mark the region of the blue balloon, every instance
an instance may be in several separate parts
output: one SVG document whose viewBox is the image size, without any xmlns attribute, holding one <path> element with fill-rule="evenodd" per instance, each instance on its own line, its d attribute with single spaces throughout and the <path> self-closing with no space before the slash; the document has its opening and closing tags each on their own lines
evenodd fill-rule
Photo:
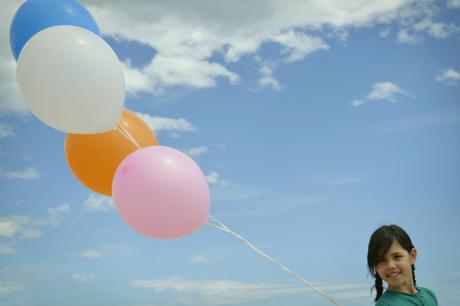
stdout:
<svg viewBox="0 0 460 306">
<path fill-rule="evenodd" d="M 82 27 L 100 36 L 100 31 L 96 22 L 86 8 L 76 1 L 72 0 L 28 0 L 19 8 L 14 17 L 10 29 L 10 44 L 14 57 L 17 60 L 22 49 L 28 40 L 36 33 L 46 28 L 59 25 L 70 25 Z"/>
</svg>

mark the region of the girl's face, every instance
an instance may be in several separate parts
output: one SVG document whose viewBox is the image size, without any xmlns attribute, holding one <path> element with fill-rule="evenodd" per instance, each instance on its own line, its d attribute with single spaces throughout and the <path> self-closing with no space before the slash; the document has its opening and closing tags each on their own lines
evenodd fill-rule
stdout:
<svg viewBox="0 0 460 306">
<path fill-rule="evenodd" d="M 395 240 L 385 255 L 379 259 L 375 268 L 378 274 L 388 285 L 388 289 L 394 291 L 400 291 L 408 293 L 417 293 L 413 282 L 412 269 L 411 265 L 415 264 L 416 256 L 416 251 L 414 247 L 410 253 L 406 250 Z"/>
</svg>

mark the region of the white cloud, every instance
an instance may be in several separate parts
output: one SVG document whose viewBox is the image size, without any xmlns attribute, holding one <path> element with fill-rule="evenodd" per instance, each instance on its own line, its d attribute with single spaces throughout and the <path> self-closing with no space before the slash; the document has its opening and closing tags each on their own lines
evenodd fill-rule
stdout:
<svg viewBox="0 0 460 306">
<path fill-rule="evenodd" d="M 152 289 L 156 292 L 163 292 L 167 290 L 171 290 L 175 292 L 175 302 L 179 302 L 183 300 L 188 300 L 187 305 L 232 305 L 242 303 L 246 303 L 279 297 L 286 296 L 305 291 L 305 288 L 300 287 L 265 284 L 247 283 L 234 281 L 222 280 L 210 281 L 212 280 L 191 280 L 174 277 L 154 280 L 136 280 L 131 282 L 131 287 Z"/>
<path fill-rule="evenodd" d="M 0 138 L 13 137 L 14 135 L 14 133 L 12 129 L 8 124 L 0 122 Z"/>
<path fill-rule="evenodd" d="M 43 236 L 43 232 L 41 230 L 34 228 L 26 228 L 22 230 L 21 234 L 21 238 L 28 239 L 37 239 L 42 237 Z"/>
<path fill-rule="evenodd" d="M 55 216 L 57 216 L 63 214 L 69 214 L 70 212 L 70 205 L 67 203 L 65 203 L 58 206 L 51 208 L 48 209 L 49 214 Z"/>
<path fill-rule="evenodd" d="M 26 284 L 16 282 L 0 281 L 0 295 L 4 295 L 8 294 L 12 292 L 21 291 L 29 289 L 29 286 L 25 285 Z"/>
<path fill-rule="evenodd" d="M 320 38 L 310 36 L 305 34 L 301 32 L 297 32 L 290 30 L 288 32 L 276 35 L 271 38 L 271 41 L 276 42 L 285 47 L 281 52 L 289 55 L 288 59 L 287 57 L 287 62 L 293 62 L 302 60 L 308 55 L 316 51 L 323 50 L 328 50 L 329 46 Z"/>
<path fill-rule="evenodd" d="M 197 255 L 192 258 L 192 262 L 198 264 L 200 264 L 208 262 L 208 261 L 207 257 L 201 254 L 199 254 Z"/>
<path fill-rule="evenodd" d="M 211 171 L 206 177 L 208 183 L 211 184 L 219 185 L 223 187 L 226 187 L 230 184 L 225 180 L 221 179 L 220 174 L 215 171 Z"/>
<path fill-rule="evenodd" d="M 447 1 L 448 5 L 448 8 L 460 8 L 460 0 L 449 0 Z"/>
<path fill-rule="evenodd" d="M 94 279 L 95 276 L 92 274 L 74 274 L 73 273 L 72 278 L 75 282 L 82 283 L 86 283 Z"/>
<path fill-rule="evenodd" d="M 395 94 L 396 95 L 401 94 L 406 95 L 405 91 L 403 90 L 397 85 L 393 83 L 389 82 L 383 82 L 379 83 L 375 83 L 372 88 L 372 90 L 367 96 L 367 100 L 386 100 L 392 102 L 396 102 Z"/>
<path fill-rule="evenodd" d="M 1 2 L 0 17 L 0 114 L 6 114 L 25 115 L 30 114 L 26 106 L 22 101 L 18 88 L 16 80 L 16 64 L 10 48 L 9 39 L 9 30 L 11 22 L 17 8 L 24 2 L 20 0 L 7 0 Z"/>
<path fill-rule="evenodd" d="M 452 68 L 448 68 L 440 72 L 435 78 L 436 81 L 441 82 L 446 82 L 451 85 L 458 85 L 460 82 L 460 72 L 457 71 Z"/>
<path fill-rule="evenodd" d="M 60 220 L 62 216 L 70 213 L 70 206 L 67 202 L 62 204 L 48 209 L 48 216 L 44 218 L 38 218 L 32 221 L 31 224 L 32 224 L 39 227 L 52 226 L 56 227 L 60 225 Z"/>
<path fill-rule="evenodd" d="M 418 43 L 421 39 L 419 37 L 415 35 L 410 33 L 407 29 L 403 29 L 397 32 L 397 41 L 401 43 L 414 44 Z"/>
<path fill-rule="evenodd" d="M 22 231 L 24 226 L 29 222 L 29 218 L 21 216 L 15 216 L 13 217 L 8 217 L 0 218 L 0 236 L 9 238 L 14 236 Z"/>
<path fill-rule="evenodd" d="M 304 286 L 294 285 L 283 285 L 260 283 L 249 283 L 225 280 L 199 280 L 185 279 L 177 277 L 169 277 L 171 278 L 148 280 L 136 280 L 131 282 L 131 287 L 150 289 L 157 293 L 169 290 L 174 292 L 174 299 L 171 303 L 177 303 L 186 302 L 187 305 L 198 305 L 202 306 L 207 305 L 233 305 L 241 303 L 248 303 L 266 300 L 299 294 L 304 294 L 312 290 Z M 369 296 L 368 284 L 328 284 L 316 285 L 321 289 L 338 297 L 346 299 L 355 299 Z M 366 291 L 367 295 L 363 293 Z"/>
<path fill-rule="evenodd" d="M 148 114 L 136 112 L 136 113 L 156 134 L 162 131 L 173 132 L 193 132 L 197 130 L 190 122 L 183 118 L 168 118 L 162 117 L 152 116 Z"/>
<path fill-rule="evenodd" d="M 314 33 L 333 32 L 332 36 L 343 40 L 347 39 L 348 28 L 367 27 L 382 23 L 388 24 L 393 21 L 400 21 L 404 16 L 403 11 L 414 10 L 413 4 L 416 0 L 372 1 L 359 0 L 349 1 L 330 0 L 318 1 L 302 1 L 304 0 L 253 2 L 231 1 L 224 4 L 213 1 L 201 1 L 199 6 L 190 2 L 165 2 L 137 1 L 134 6 L 123 1 L 87 0 L 88 7 L 98 21 L 104 34 L 112 36 L 119 40 L 136 41 L 155 49 L 155 55 L 143 68 L 134 68 L 126 64 L 128 92 L 134 94 L 145 91 L 157 94 L 171 86 L 183 86 L 196 89 L 216 86 L 216 78 L 224 78 L 231 84 L 238 84 L 240 77 L 226 65 L 235 62 L 244 56 L 256 54 L 263 44 L 278 44 L 286 62 L 300 61 L 313 52 L 326 50 L 330 47 L 321 37 L 315 37 Z M 266 86 L 277 87 L 276 79 L 267 77 L 260 82 Z M 225 63 L 217 62 L 215 55 L 224 57 Z M 417 11 L 422 10 L 415 5 Z"/>
<path fill-rule="evenodd" d="M 81 253 L 81 256 L 85 258 L 92 259 L 99 259 L 104 257 L 105 255 L 102 251 L 94 249 L 88 249 L 90 250 L 86 250 Z"/>
<path fill-rule="evenodd" d="M 1 170 L 0 168 L 0 178 L 13 179 L 34 180 L 39 178 L 40 174 L 38 170 L 32 167 L 25 168 L 27 169 L 16 171 L 9 171 Z"/>
<path fill-rule="evenodd" d="M 416 0 L 372 1 L 363 0 L 343 1 L 338 0 L 308 1 L 303 0 L 254 2 L 232 1 L 224 4 L 206 0 L 197 5 L 191 2 L 178 2 L 138 0 L 134 6 L 124 1 L 102 0 L 86 0 L 84 2 L 100 25 L 104 34 L 114 37 L 118 41 L 136 41 L 155 50 L 155 56 L 143 67 L 135 67 L 128 61 L 123 63 L 126 79 L 127 94 L 135 95 L 142 92 L 158 95 L 163 94 L 166 88 L 176 86 L 198 89 L 216 86 L 218 78 L 223 79 L 233 85 L 240 83 L 240 76 L 230 68 L 229 64 L 249 55 L 256 55 L 264 44 L 274 44 L 279 46 L 285 62 L 293 62 L 302 60 L 311 53 L 330 49 L 328 44 L 320 35 L 341 40 L 347 40 L 349 28 L 370 27 L 379 24 L 389 25 L 393 22 L 402 23 L 408 30 L 399 33 L 400 41 L 409 42 L 414 40 L 408 32 L 425 32 L 434 37 L 444 37 L 456 31 L 456 26 L 439 23 L 432 19 L 433 15 L 425 4 L 418 4 Z M 19 95 L 15 78 L 15 63 L 9 49 L 8 32 L 12 16 L 22 2 L 21 0 L 7 0 L 2 2 L 0 17 L 0 113 L 29 114 Z M 282 87 L 273 75 L 260 77 L 259 86 L 278 90 Z M 456 6 L 456 1 L 450 1 L 448 6 Z M 413 27 L 419 22 L 418 29 Z M 219 59 L 224 58 L 223 64 Z"/>
<path fill-rule="evenodd" d="M 0 255 L 9 255 L 14 254 L 16 253 L 16 249 L 12 248 L 11 246 L 5 245 L 0 245 Z"/>
<path fill-rule="evenodd" d="M 216 83 L 215 78 L 220 77 L 224 77 L 228 79 L 233 86 L 239 82 L 239 76 L 236 74 L 227 70 L 223 65 L 216 63 L 211 63 L 206 61 L 182 57 L 161 55 L 155 56 L 151 64 L 145 68 L 145 72 L 156 80 L 156 84 L 163 87 L 167 87 L 179 85 L 198 89 L 200 88 L 215 87 Z"/>
<path fill-rule="evenodd" d="M 364 104 L 369 101 L 373 101 L 377 100 L 393 102 L 393 103 L 397 101 L 396 98 L 397 95 L 402 95 L 411 96 L 397 85 L 391 82 L 381 82 L 375 83 L 372 87 L 371 92 L 367 95 L 365 99 L 359 99 L 353 100 L 350 104 L 354 107 L 358 107 Z"/>
<path fill-rule="evenodd" d="M 367 101 L 361 100 L 353 100 L 351 103 L 352 106 L 354 107 L 358 107 L 364 104 Z"/>
<path fill-rule="evenodd" d="M 103 213 L 110 212 L 114 210 L 114 206 L 113 199 L 110 197 L 105 196 L 93 193 L 84 201 L 83 206 L 86 211 Z"/>
<path fill-rule="evenodd" d="M 131 247 L 124 245 L 106 245 L 95 248 L 83 251 L 80 255 L 85 258 L 91 259 L 112 258 L 128 258 L 132 256 L 135 252 Z"/>
<path fill-rule="evenodd" d="M 454 35 L 460 31 L 460 27 L 454 23 L 449 24 L 436 21 L 435 19 L 441 10 L 438 4 L 434 1 L 416 1 L 410 6 L 403 9 L 400 14 L 401 18 L 399 23 L 401 29 L 397 35 L 397 41 L 401 43 L 415 44 L 423 41 L 426 36 L 437 39 L 444 39 Z"/>
<path fill-rule="evenodd" d="M 60 219 L 62 215 L 70 213 L 70 206 L 66 203 L 61 205 L 48 209 L 48 214 L 46 217 L 34 218 L 27 216 L 13 216 L 0 218 L 0 236 L 11 238 L 18 236 L 24 239 L 34 239 L 41 238 L 43 234 L 42 228 L 52 226 L 57 227 L 60 223 Z"/>
<path fill-rule="evenodd" d="M 132 66 L 129 61 L 122 63 L 126 82 L 126 90 L 128 94 L 136 95 L 136 93 L 143 92 L 150 92 L 158 94 L 159 96 L 162 92 L 154 88 L 153 80 L 147 76 L 145 72 Z"/>
<path fill-rule="evenodd" d="M 207 180 L 209 184 L 217 184 L 219 181 L 219 174 L 217 172 L 213 171 L 209 173 L 206 177 Z"/>
<path fill-rule="evenodd" d="M 265 87 L 270 87 L 276 91 L 281 91 L 282 89 L 282 87 L 278 80 L 272 77 L 261 77 L 263 78 L 259 79 L 259 83 L 260 87 L 264 88 Z"/>
<path fill-rule="evenodd" d="M 384 29 L 379 32 L 379 36 L 383 38 L 384 38 L 388 37 L 390 33 L 390 29 L 388 28 L 386 28 Z"/>
<path fill-rule="evenodd" d="M 258 82 L 260 87 L 262 88 L 266 87 L 270 87 L 274 90 L 276 91 L 280 91 L 284 88 L 283 87 L 279 82 L 279 81 L 274 78 L 274 70 L 276 66 L 276 63 L 271 61 L 263 60 L 260 56 L 256 56 L 256 62 L 260 65 L 259 72 L 261 75 L 261 77 Z"/>
<path fill-rule="evenodd" d="M 204 153 L 208 152 L 208 148 L 205 146 L 198 146 L 200 147 L 195 147 L 190 149 L 186 152 L 189 156 L 193 157 L 197 157 L 203 154 Z"/>
<path fill-rule="evenodd" d="M 418 32 L 427 32 L 428 35 L 434 38 L 442 39 L 446 38 L 459 31 L 459 27 L 454 24 L 449 25 L 444 23 L 439 22 L 435 22 L 429 18 L 426 18 L 421 21 L 413 25 L 413 29 Z"/>
</svg>

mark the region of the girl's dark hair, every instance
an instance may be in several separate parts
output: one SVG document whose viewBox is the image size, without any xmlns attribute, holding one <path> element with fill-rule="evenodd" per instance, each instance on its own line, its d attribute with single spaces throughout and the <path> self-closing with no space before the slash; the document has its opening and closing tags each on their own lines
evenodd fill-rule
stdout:
<svg viewBox="0 0 460 306">
<path fill-rule="evenodd" d="M 376 271 L 375 267 L 378 263 L 380 258 L 384 257 L 384 256 L 390 248 L 394 241 L 397 241 L 401 246 L 404 249 L 410 253 L 414 247 L 414 246 L 408 234 L 400 227 L 396 225 L 384 225 L 379 228 L 372 234 L 369 242 L 367 258 L 367 263 L 369 272 L 375 279 L 375 284 L 373 287 L 377 290 L 375 301 L 377 301 L 383 293 L 383 286 L 381 278 Z M 415 286 L 415 266 L 412 264 L 412 273 Z"/>
</svg>

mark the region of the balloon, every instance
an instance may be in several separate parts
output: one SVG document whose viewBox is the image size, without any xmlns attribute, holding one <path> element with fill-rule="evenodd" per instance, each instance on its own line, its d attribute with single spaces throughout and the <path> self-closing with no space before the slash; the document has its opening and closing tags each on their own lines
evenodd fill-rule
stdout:
<svg viewBox="0 0 460 306">
<path fill-rule="evenodd" d="M 140 148 L 125 158 L 119 166 L 115 174 L 112 187 L 112 193 L 116 209 L 124 221 L 138 232 L 148 236 L 160 239 L 173 239 L 192 233 L 207 223 L 209 209 L 210 195 L 207 181 L 202 171 L 193 160 L 186 155 L 172 148 L 161 146 Z"/>
<path fill-rule="evenodd" d="M 124 135 L 120 127 L 105 133 L 85 135 L 79 134 L 67 134 L 65 141 L 65 154 L 68 165 L 75 177 L 84 185 L 95 192 L 109 196 L 112 194 L 112 180 L 118 166 L 124 158 L 137 149 L 137 145 L 142 147 L 158 145 L 157 138 L 149 127 L 137 116 L 134 113 L 124 110 L 118 126 L 122 126 L 130 135 L 134 140 L 134 142 Z"/>
<path fill-rule="evenodd" d="M 72 0 L 29 0 L 22 4 L 16 13 L 11 24 L 10 31 L 10 45 L 15 59 L 17 60 L 22 49 L 25 44 L 33 35 L 46 28 L 58 25 L 72 25 L 81 27 L 100 35 L 100 31 L 96 22 L 86 8 L 76 1 Z"/>
<path fill-rule="evenodd" d="M 24 47 L 19 58 L 17 69 L 17 79 L 20 90 L 27 105 L 36 116 L 46 124 L 58 130 L 69 133 L 82 134 L 93 134 L 107 131 L 115 127 L 120 118 L 123 107 L 125 95 L 125 83 L 122 67 L 116 55 L 107 43 L 100 37 L 93 33 L 82 28 L 71 26 L 56 26 L 45 29 L 33 36 Z"/>
</svg>

